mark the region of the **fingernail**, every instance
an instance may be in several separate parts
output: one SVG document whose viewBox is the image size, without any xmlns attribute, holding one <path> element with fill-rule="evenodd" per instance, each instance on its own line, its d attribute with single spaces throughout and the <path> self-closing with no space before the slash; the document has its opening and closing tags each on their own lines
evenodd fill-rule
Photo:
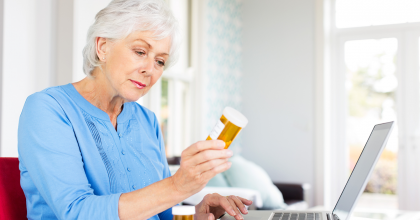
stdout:
<svg viewBox="0 0 420 220">
<path fill-rule="evenodd" d="M 231 216 L 235 216 L 236 214 L 236 212 L 232 209 L 231 208 L 229 212 Z"/>
<path fill-rule="evenodd" d="M 217 146 L 223 148 L 221 147 L 225 147 L 225 145 L 226 145 L 224 141 L 218 141 Z"/>
<path fill-rule="evenodd" d="M 243 213 L 247 214 L 248 212 L 246 208 L 243 208 Z"/>
<path fill-rule="evenodd" d="M 231 156 L 233 155 L 233 152 L 230 150 L 226 150 L 226 155 L 230 157 Z"/>
</svg>

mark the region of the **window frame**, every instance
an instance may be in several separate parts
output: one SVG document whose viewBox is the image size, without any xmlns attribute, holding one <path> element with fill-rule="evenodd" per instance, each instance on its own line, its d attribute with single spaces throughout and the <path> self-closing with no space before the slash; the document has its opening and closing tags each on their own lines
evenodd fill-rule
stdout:
<svg viewBox="0 0 420 220">
<path fill-rule="evenodd" d="M 418 44 L 409 39 L 415 39 L 420 37 L 419 32 L 413 30 L 420 29 L 420 22 L 409 24 L 397 24 L 376 26 L 357 28 L 335 29 L 335 36 L 337 44 L 335 49 L 339 55 L 335 57 L 337 65 L 336 74 L 337 75 L 335 85 L 344 85 L 345 81 L 345 75 L 340 73 L 346 73 L 344 58 L 344 44 L 348 41 L 371 39 L 394 38 L 398 40 L 398 47 L 396 65 L 396 75 L 398 82 L 398 87 L 396 91 L 399 134 L 398 173 L 398 205 L 400 209 L 420 209 L 418 203 L 413 195 L 420 195 L 420 193 L 412 183 L 416 182 L 420 184 L 418 178 L 413 175 L 409 175 L 420 171 L 420 169 L 411 169 L 416 166 L 416 160 L 411 156 L 419 154 L 408 148 L 407 145 L 413 145 L 412 140 L 414 137 L 411 131 L 415 131 L 418 128 L 420 120 L 419 114 L 420 110 L 419 103 L 420 99 L 419 80 L 418 56 Z M 344 186 L 347 176 L 345 170 L 347 169 L 348 159 L 348 149 L 345 139 L 345 132 L 347 111 L 346 92 L 344 86 L 334 92 L 336 92 L 337 114 L 339 118 L 337 127 L 342 129 L 337 130 L 337 136 L 342 137 L 336 142 L 337 146 L 342 146 L 337 148 L 336 158 L 340 158 L 339 161 L 344 161 L 347 163 L 337 163 L 337 177 L 341 173 L 342 182 L 336 183 Z M 417 53 L 417 56 L 409 55 Z M 411 48 L 410 45 L 417 45 Z"/>
<path fill-rule="evenodd" d="M 189 146 L 197 139 L 197 134 L 193 132 L 199 129 L 199 124 L 200 120 L 196 120 L 197 118 L 196 114 L 193 114 L 193 105 L 195 111 L 201 109 L 194 106 L 200 101 L 200 71 L 197 71 L 199 64 L 196 57 L 198 50 L 197 46 L 198 36 L 199 8 L 199 4 L 191 0 L 165 0 L 169 5 L 173 4 L 179 6 L 188 7 L 179 10 L 188 13 L 182 18 L 176 18 L 180 21 L 180 28 L 184 37 L 181 50 L 180 57 L 181 64 L 177 63 L 175 66 L 167 69 L 149 92 L 149 93 L 137 102 L 153 111 L 156 115 L 160 125 L 161 119 L 162 79 L 168 80 L 168 105 L 169 107 L 167 131 L 167 144 L 165 142 L 167 157 L 181 156 L 182 151 Z M 174 12 L 175 17 L 179 12 Z"/>
<path fill-rule="evenodd" d="M 346 72 L 344 60 L 344 45 L 346 41 L 357 40 L 387 38 L 396 38 L 398 43 L 396 76 L 398 80 L 397 97 L 397 112 L 399 131 L 398 176 L 398 201 L 399 209 L 405 209 L 420 210 L 420 204 L 418 200 L 420 196 L 420 189 L 416 188 L 420 183 L 420 175 L 413 175 L 420 172 L 420 163 L 414 159 L 420 157 L 420 136 L 418 131 L 420 124 L 420 85 L 419 81 L 420 69 L 419 65 L 420 61 L 419 56 L 420 22 L 345 28 L 337 28 L 335 24 L 335 0 L 317 0 L 316 17 L 316 67 L 315 96 L 317 100 L 315 107 L 316 120 L 314 125 L 321 130 L 316 132 L 315 148 L 320 152 L 315 155 L 316 169 L 315 191 L 319 191 L 316 195 L 316 203 L 329 207 L 335 204 L 348 177 L 347 173 L 348 151 L 345 140 L 346 136 L 347 97 L 344 85 L 346 79 L 344 73 Z"/>
</svg>

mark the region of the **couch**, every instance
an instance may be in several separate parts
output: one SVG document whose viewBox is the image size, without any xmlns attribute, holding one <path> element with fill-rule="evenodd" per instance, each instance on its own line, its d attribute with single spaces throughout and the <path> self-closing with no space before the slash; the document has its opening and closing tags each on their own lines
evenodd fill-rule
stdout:
<svg viewBox="0 0 420 220">
<path fill-rule="evenodd" d="M 293 183 L 273 182 L 274 185 L 279 189 L 283 196 L 284 201 L 287 205 L 287 210 L 303 210 L 308 208 L 309 202 L 309 196 L 310 185 L 306 183 Z M 243 193 L 238 192 L 238 188 L 234 188 L 234 191 L 254 201 L 254 203 L 258 205 L 250 207 L 250 209 L 262 209 L 259 205 L 259 197 L 258 192 L 253 192 L 249 189 L 244 189 Z M 172 173 L 176 172 L 179 167 L 180 163 L 180 157 L 172 157 L 167 159 Z M 207 187 L 200 193 L 204 195 L 211 189 L 213 193 L 214 192 L 224 195 L 224 192 L 229 191 L 229 189 L 224 189 L 227 187 L 220 187 L 217 189 L 214 187 Z M 184 204 L 195 205 L 196 201 L 199 201 L 202 195 L 198 196 L 198 195 L 193 198 L 186 201 Z"/>
</svg>

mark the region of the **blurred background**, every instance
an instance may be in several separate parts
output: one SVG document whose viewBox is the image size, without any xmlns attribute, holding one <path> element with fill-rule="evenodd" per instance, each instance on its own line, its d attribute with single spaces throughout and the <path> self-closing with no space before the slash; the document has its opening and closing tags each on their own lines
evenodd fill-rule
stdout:
<svg viewBox="0 0 420 220">
<path fill-rule="evenodd" d="M 194 142 L 205 139 L 221 115 L 225 105 L 241 110 L 250 122 L 232 145 L 234 152 L 262 167 L 274 182 L 307 183 L 311 186 L 308 196 L 309 206 L 333 207 L 375 124 L 395 120 L 397 125 L 358 204 L 359 208 L 402 210 L 420 210 L 420 83 L 420 0 L 166 0 L 180 23 L 184 39 L 180 61 L 172 68 L 168 69 L 150 93 L 137 102 L 156 112 L 164 137 L 168 157 L 179 156 L 183 150 Z M 0 157 L 17 157 L 17 131 L 19 116 L 27 96 L 48 87 L 66 84 L 80 80 L 84 77 L 82 69 L 82 50 L 85 44 L 87 31 L 97 12 L 108 4 L 110 0 L 0 0 L 0 141 Z"/>
</svg>

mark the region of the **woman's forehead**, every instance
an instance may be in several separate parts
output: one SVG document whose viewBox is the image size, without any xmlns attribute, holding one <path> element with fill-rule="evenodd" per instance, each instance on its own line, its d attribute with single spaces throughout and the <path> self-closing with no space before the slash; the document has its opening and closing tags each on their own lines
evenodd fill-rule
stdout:
<svg viewBox="0 0 420 220">
<path fill-rule="evenodd" d="M 126 43 L 131 44 L 144 44 L 144 46 L 146 46 L 150 49 L 158 51 L 161 53 L 164 53 L 169 54 L 170 46 L 170 38 L 169 36 L 165 38 L 161 39 L 156 39 L 154 32 L 150 31 L 135 31 L 127 36 L 124 40 Z"/>
</svg>

